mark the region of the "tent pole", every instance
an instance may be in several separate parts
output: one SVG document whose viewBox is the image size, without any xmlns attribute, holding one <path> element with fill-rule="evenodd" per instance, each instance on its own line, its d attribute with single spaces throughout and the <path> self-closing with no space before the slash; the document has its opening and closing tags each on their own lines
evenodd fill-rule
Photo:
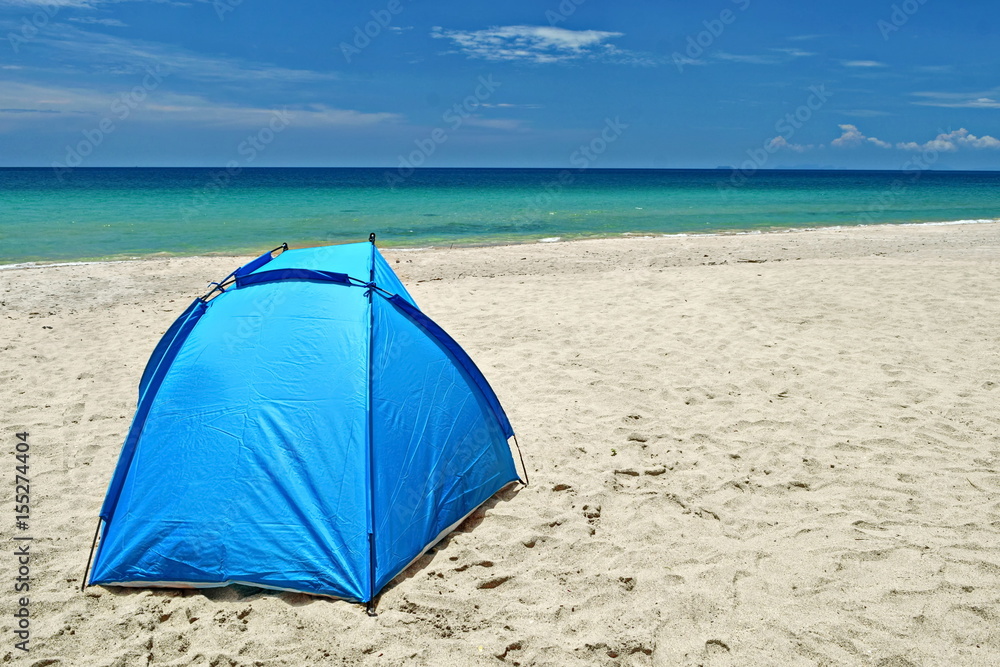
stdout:
<svg viewBox="0 0 1000 667">
<path fill-rule="evenodd" d="M 81 592 L 83 592 L 87 585 L 87 579 L 92 561 L 101 525 L 103 521 L 103 517 L 99 517 L 96 530 L 95 531 L 83 578 L 81 586 Z"/>
<path fill-rule="evenodd" d="M 529 485 L 528 472 L 524 462 L 522 454 L 516 436 L 516 434 L 512 434 L 519 457 L 521 464 L 522 469 L 524 473 L 524 486 L 526 487 Z"/>
<path fill-rule="evenodd" d="M 367 612 L 370 617 L 375 617 L 376 573 L 376 561 L 375 526 L 376 522 L 375 503 L 375 465 L 373 435 L 372 397 L 373 377 L 372 363 L 374 351 L 374 289 L 369 288 L 367 294 L 369 302 L 369 327 L 368 331 L 367 424 L 368 461 L 369 475 L 369 519 L 370 523 L 369 538 L 369 563 L 370 575 L 369 582 L 370 596 L 367 606 Z M 375 234 L 371 232 L 369 240 L 372 246 L 369 281 L 370 286 L 375 284 Z"/>
</svg>

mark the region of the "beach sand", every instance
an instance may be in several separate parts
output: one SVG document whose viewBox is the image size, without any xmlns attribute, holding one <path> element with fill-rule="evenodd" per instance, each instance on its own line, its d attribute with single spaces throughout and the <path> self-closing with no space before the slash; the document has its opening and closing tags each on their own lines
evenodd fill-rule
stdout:
<svg viewBox="0 0 1000 667">
<path fill-rule="evenodd" d="M 517 431 L 532 485 L 502 492 L 383 591 L 374 620 L 357 604 L 242 587 L 188 591 L 79 588 L 97 514 L 134 409 L 139 375 L 158 338 L 193 298 L 244 260 L 230 257 L 180 258 L 1 270 L 0 402 L 7 463 L 3 486 L 3 663 L 30 665 L 536 665 L 997 665 L 1000 650 L 1000 224 L 853 228 L 737 236 L 633 238 L 497 247 L 384 252 L 423 309 L 465 347 L 492 383 Z M 14 649 L 13 454 L 16 431 L 30 432 L 31 524 L 31 627 L 30 654 Z"/>
</svg>

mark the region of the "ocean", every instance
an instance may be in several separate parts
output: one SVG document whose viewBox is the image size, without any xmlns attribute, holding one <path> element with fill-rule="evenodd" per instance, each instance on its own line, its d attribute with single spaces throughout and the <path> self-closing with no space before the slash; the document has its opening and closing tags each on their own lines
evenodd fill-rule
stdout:
<svg viewBox="0 0 1000 667">
<path fill-rule="evenodd" d="M 1000 218 L 1000 172 L 760 171 L 749 176 L 725 170 L 418 169 L 409 174 L 378 168 L 255 168 L 232 173 L 220 168 L 80 168 L 59 177 L 52 169 L 0 168 L 0 264 L 132 258 L 145 256 L 262 252 L 287 241 L 291 247 L 364 240 L 375 231 L 380 245 L 402 247 L 506 243 L 613 236 L 740 232 L 866 224 L 980 221 Z"/>
</svg>

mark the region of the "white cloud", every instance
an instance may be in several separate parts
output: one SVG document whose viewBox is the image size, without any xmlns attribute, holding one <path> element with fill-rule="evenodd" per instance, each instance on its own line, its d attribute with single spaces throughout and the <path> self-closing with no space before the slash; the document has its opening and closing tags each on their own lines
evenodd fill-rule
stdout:
<svg viewBox="0 0 1000 667">
<path fill-rule="evenodd" d="M 785 149 L 800 153 L 813 149 L 814 145 L 811 144 L 807 145 L 790 143 L 782 136 L 777 136 L 770 140 L 769 147 L 774 150 Z"/>
<path fill-rule="evenodd" d="M 977 137 L 964 128 L 954 131 L 940 134 L 934 139 L 923 144 L 919 144 L 915 142 L 905 142 L 897 143 L 896 147 L 903 150 L 923 151 L 930 150 L 935 150 L 939 152 L 955 152 L 961 147 L 977 149 L 1000 149 L 1000 140 L 988 135 Z"/>
<path fill-rule="evenodd" d="M 979 149 L 985 148 L 994 149 L 1000 149 L 1000 140 L 989 135 L 978 137 L 968 132 L 969 131 L 963 128 L 949 134 L 961 145 L 968 146 Z"/>
<path fill-rule="evenodd" d="M 862 68 L 876 68 L 887 67 L 886 64 L 878 61 L 870 60 L 852 60 L 848 61 L 842 61 L 842 64 L 847 67 Z"/>
<path fill-rule="evenodd" d="M 555 63 L 590 57 L 621 55 L 627 54 L 610 44 L 608 40 L 623 36 L 623 33 L 592 30 L 572 30 L 548 26 L 513 25 L 496 27 L 475 31 L 446 30 L 437 26 L 432 29 L 431 37 L 449 40 L 455 44 L 460 52 L 472 58 L 496 61 L 519 61 L 540 64 Z"/>
<path fill-rule="evenodd" d="M 891 148 L 892 144 L 873 137 L 866 137 L 854 124 L 842 124 L 838 126 L 842 130 L 842 135 L 838 138 L 831 141 L 831 146 L 842 148 L 848 148 L 857 147 L 866 144 L 871 144 L 881 148 Z"/>
<path fill-rule="evenodd" d="M 902 150 L 915 151 L 921 151 L 934 150 L 940 152 L 957 152 L 960 148 L 981 149 L 1000 149 L 1000 140 L 989 135 L 978 137 L 964 128 L 957 130 L 940 134 L 932 140 L 922 143 L 912 141 L 895 143 L 895 148 Z M 839 125 L 842 132 L 841 136 L 831 142 L 831 146 L 842 148 L 852 148 L 870 144 L 885 149 L 893 148 L 893 144 L 874 137 L 866 137 L 855 125 L 847 124 Z"/>
<path fill-rule="evenodd" d="M 896 144 L 896 148 L 903 150 L 921 151 L 930 150 L 934 150 L 940 152 L 953 152 L 957 151 L 957 147 L 949 142 L 945 142 L 929 141 L 924 144 L 920 144 L 912 142 L 900 142 Z"/>
</svg>

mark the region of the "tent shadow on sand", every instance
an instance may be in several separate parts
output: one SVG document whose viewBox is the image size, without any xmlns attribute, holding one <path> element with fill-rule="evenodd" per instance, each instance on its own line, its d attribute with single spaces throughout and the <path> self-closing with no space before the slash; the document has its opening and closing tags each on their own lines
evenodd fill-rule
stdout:
<svg viewBox="0 0 1000 667">
<path fill-rule="evenodd" d="M 425 553 L 384 587 L 376 597 L 376 600 L 380 599 L 385 593 L 394 589 L 402 583 L 418 575 L 433 563 L 438 554 L 447 553 L 449 545 L 456 534 L 473 532 L 487 517 L 487 513 L 502 502 L 510 502 L 521 492 L 524 487 L 517 484 L 511 484 L 501 490 L 484 503 L 461 523 L 458 527 Z"/>
<path fill-rule="evenodd" d="M 155 598 L 202 597 L 213 602 L 231 602 L 243 603 L 266 597 L 279 599 L 291 607 L 301 607 L 309 605 L 344 601 L 334 598 L 287 591 L 282 591 L 241 584 L 231 584 L 225 587 L 205 588 L 153 588 L 143 589 L 126 586 L 105 585 L 104 590 L 117 597 L 130 597 L 144 594 Z M 446 552 L 453 537 L 459 533 L 471 533 L 486 519 L 488 512 L 501 503 L 512 501 L 524 487 L 513 483 L 499 491 L 471 514 L 453 531 L 443 538 L 384 587 L 375 598 L 376 602 L 387 592 L 393 590 L 402 583 L 417 576 L 433 563 L 439 553 Z"/>
</svg>

